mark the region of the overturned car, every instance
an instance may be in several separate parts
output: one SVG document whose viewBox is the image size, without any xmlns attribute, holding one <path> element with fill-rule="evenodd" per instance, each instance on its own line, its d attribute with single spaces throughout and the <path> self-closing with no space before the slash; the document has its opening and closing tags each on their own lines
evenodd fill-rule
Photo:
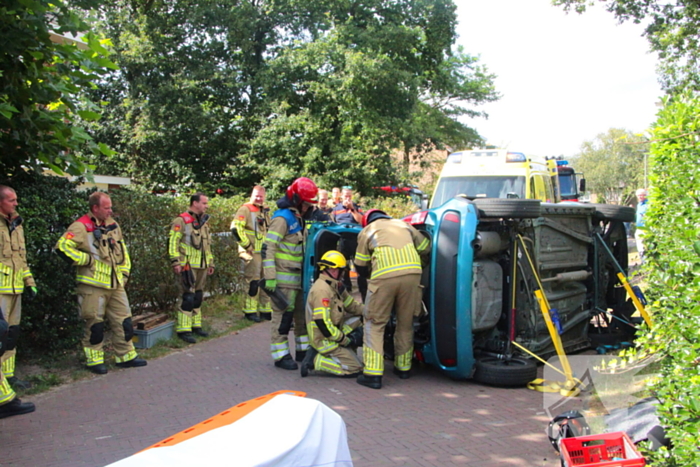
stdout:
<svg viewBox="0 0 700 467">
<path fill-rule="evenodd" d="M 598 343 L 631 340 L 635 329 L 629 324 L 634 308 L 627 299 L 626 290 L 618 284 L 617 271 L 627 273 L 628 261 L 627 239 L 623 223 L 634 219 L 634 209 L 612 205 L 568 203 L 550 204 L 535 200 L 457 197 L 436 208 L 404 218 L 432 240 L 430 261 L 423 274 L 425 314 L 415 322 L 415 357 L 439 369 L 453 379 L 473 378 L 482 383 L 504 386 L 524 385 L 536 377 L 536 363 L 511 343 L 515 342 L 543 358 L 553 355 L 555 350 L 544 316 L 534 292 L 540 289 L 546 297 L 565 351 L 570 353 Z M 353 242 L 361 228 L 355 225 L 341 224 L 311 224 L 305 256 L 305 294 L 310 289 L 316 262 L 327 250 L 338 248 L 339 242 Z M 386 352 L 391 353 L 389 337 Z"/>
</svg>

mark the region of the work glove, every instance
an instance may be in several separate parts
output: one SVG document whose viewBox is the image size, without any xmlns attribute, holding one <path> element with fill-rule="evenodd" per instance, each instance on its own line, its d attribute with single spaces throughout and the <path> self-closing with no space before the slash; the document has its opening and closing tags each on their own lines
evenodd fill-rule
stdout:
<svg viewBox="0 0 700 467">
<path fill-rule="evenodd" d="M 38 292 L 38 290 L 36 286 L 32 286 L 27 288 L 27 301 L 32 301 L 37 296 Z"/>
<path fill-rule="evenodd" d="M 348 346 L 356 348 L 362 346 L 363 342 L 363 327 L 361 326 L 354 330 L 350 333 L 345 336 L 349 341 Z"/>
<path fill-rule="evenodd" d="M 272 293 L 276 290 L 277 281 L 274 279 L 270 280 L 268 278 L 265 282 L 264 288 L 267 292 Z"/>
<path fill-rule="evenodd" d="M 260 281 L 254 280 L 249 282 L 249 286 L 248 295 L 252 297 L 256 296 L 258 294 L 259 282 Z"/>
<path fill-rule="evenodd" d="M 287 335 L 291 329 L 293 323 L 294 315 L 293 311 L 285 311 L 282 316 L 278 330 L 279 335 Z"/>
</svg>

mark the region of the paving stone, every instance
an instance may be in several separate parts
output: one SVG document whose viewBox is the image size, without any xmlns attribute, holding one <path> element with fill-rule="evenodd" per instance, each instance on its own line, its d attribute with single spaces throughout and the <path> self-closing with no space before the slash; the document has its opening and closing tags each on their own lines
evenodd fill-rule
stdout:
<svg viewBox="0 0 700 467">
<path fill-rule="evenodd" d="M 544 433 L 547 420 L 542 414 L 542 394 L 524 389 L 505 389 L 486 387 L 470 382 L 456 382 L 427 366 L 418 366 L 409 380 L 400 380 L 391 373 L 391 363 L 387 362 L 382 390 L 374 390 L 359 386 L 354 380 L 317 376 L 301 378 L 298 371 L 285 371 L 275 367 L 269 354 L 269 324 L 260 323 L 233 335 L 201 343 L 152 361 L 146 367 L 117 370 L 25 399 L 38 405 L 35 413 L 0 420 L 1 466 L 92 466 L 102 466 L 126 457 L 244 401 L 283 389 L 301 391 L 333 408 L 344 417 L 354 464 L 358 467 L 393 466 L 397 465 L 484 467 L 494 465 L 556 467 L 559 462 Z"/>
</svg>

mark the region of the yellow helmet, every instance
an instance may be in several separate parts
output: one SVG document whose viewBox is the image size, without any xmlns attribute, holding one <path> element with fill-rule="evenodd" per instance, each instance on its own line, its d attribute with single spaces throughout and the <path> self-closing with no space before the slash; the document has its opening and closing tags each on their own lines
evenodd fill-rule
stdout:
<svg viewBox="0 0 700 467">
<path fill-rule="evenodd" d="M 347 262 L 344 256 L 339 252 L 335 250 L 330 250 L 325 253 L 318 262 L 320 270 L 323 270 L 327 268 L 344 268 L 347 266 Z"/>
</svg>

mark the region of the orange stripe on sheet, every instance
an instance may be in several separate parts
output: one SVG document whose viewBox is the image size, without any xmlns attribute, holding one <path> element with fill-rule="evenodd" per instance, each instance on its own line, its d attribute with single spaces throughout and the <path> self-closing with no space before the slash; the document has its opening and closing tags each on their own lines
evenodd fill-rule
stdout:
<svg viewBox="0 0 700 467">
<path fill-rule="evenodd" d="M 139 452 L 154 448 L 172 446 L 217 428 L 229 425 L 242 418 L 278 395 L 288 395 L 302 397 L 306 396 L 305 392 L 289 390 L 281 390 L 239 404 L 228 409 L 204 421 L 165 439 Z"/>
</svg>

